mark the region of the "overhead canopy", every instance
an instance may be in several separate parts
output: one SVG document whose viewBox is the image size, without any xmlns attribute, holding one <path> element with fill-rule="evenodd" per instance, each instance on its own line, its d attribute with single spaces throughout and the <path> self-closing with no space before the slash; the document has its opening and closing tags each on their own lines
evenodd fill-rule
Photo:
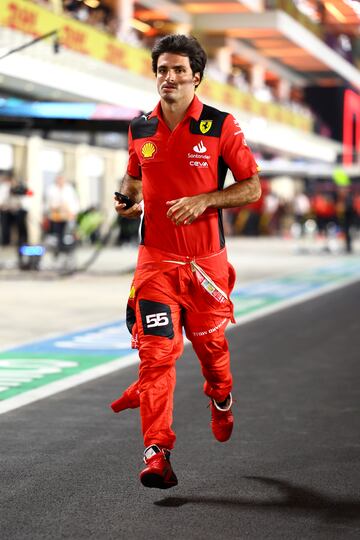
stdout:
<svg viewBox="0 0 360 540">
<path fill-rule="evenodd" d="M 197 31 L 212 35 L 217 35 L 240 39 L 265 58 L 275 61 L 284 67 L 305 78 L 308 83 L 315 84 L 343 83 L 345 81 L 360 89 L 360 73 L 357 69 L 338 54 L 313 33 L 284 12 L 280 11 L 270 11 L 262 13 L 203 13 L 199 15 L 194 15 L 194 27 Z"/>
</svg>

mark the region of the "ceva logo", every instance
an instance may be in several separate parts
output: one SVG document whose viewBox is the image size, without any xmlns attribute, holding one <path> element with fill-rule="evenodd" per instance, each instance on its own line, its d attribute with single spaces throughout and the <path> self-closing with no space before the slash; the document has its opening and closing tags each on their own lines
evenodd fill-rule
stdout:
<svg viewBox="0 0 360 540">
<path fill-rule="evenodd" d="M 206 161 L 202 162 L 198 161 L 190 161 L 189 164 L 193 167 L 208 168 L 209 165 L 208 164 Z"/>
<path fill-rule="evenodd" d="M 200 143 L 193 147 L 193 150 L 196 152 L 201 154 L 206 152 L 207 150 L 207 149 L 204 145 L 202 141 L 200 141 Z"/>
</svg>

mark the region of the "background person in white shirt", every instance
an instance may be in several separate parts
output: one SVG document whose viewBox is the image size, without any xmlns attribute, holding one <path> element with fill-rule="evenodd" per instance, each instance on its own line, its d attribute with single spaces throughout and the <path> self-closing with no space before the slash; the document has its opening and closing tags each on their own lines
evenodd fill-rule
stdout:
<svg viewBox="0 0 360 540">
<path fill-rule="evenodd" d="M 77 193 L 73 185 L 62 176 L 58 176 L 53 184 L 49 188 L 47 195 L 47 206 L 49 222 L 49 233 L 57 236 L 57 243 L 55 256 L 65 249 L 64 238 L 65 234 L 73 230 L 76 218 L 79 211 L 79 201 Z"/>
</svg>

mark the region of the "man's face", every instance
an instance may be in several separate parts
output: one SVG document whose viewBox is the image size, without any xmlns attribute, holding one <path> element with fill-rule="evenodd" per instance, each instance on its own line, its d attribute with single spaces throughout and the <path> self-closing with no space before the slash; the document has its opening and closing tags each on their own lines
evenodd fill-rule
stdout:
<svg viewBox="0 0 360 540">
<path fill-rule="evenodd" d="M 65 178 L 62 176 L 58 176 L 56 179 L 56 183 L 59 187 L 63 187 L 65 184 Z"/>
<path fill-rule="evenodd" d="M 156 79 L 157 77 L 157 88 L 161 98 L 168 103 L 178 103 L 191 101 L 194 95 L 195 87 L 200 83 L 200 77 L 199 73 L 193 74 L 190 65 L 189 57 L 171 53 L 162 53 L 158 59 Z"/>
</svg>

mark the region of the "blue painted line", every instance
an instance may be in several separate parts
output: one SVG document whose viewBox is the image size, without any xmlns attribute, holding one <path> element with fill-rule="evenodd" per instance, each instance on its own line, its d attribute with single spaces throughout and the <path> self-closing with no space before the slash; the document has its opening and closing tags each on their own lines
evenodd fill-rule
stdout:
<svg viewBox="0 0 360 540">
<path fill-rule="evenodd" d="M 73 332 L 56 337 L 29 344 L 16 347 L 11 349 L 12 352 L 21 353 L 38 353 L 45 354 L 60 353 L 64 357 L 69 356 L 73 356 L 75 352 L 79 352 L 94 356 L 101 354 L 109 354 L 118 357 L 131 353 L 130 340 L 130 335 L 126 325 L 126 321 L 122 319 L 116 321 L 80 331 Z"/>
<path fill-rule="evenodd" d="M 51 384 L 61 382 L 61 388 L 72 387 L 72 377 L 81 382 L 88 380 L 88 376 L 93 377 L 121 367 L 121 362 L 128 366 L 125 356 L 134 358 L 133 351 L 130 347 L 130 336 L 124 319 L 113 322 L 16 347 L 0 353 L 0 405 L 22 394 L 26 402 L 39 398 L 37 393 L 40 387 L 51 388 Z M 237 287 L 232 296 L 235 309 L 235 315 L 239 323 L 247 320 L 258 313 L 267 313 L 278 306 L 287 305 L 307 297 L 311 293 L 334 286 L 338 287 L 350 282 L 360 279 L 360 259 L 347 262 L 337 262 L 330 266 L 303 273 L 276 279 L 260 281 Z M 3 411 L 12 410 L 4 405 Z M 120 362 L 115 368 L 111 365 Z M 33 397 L 31 391 L 35 392 Z"/>
<path fill-rule="evenodd" d="M 306 272 L 272 280 L 266 280 L 245 285 L 236 288 L 232 295 L 235 311 L 239 318 L 270 303 L 276 303 L 302 296 L 335 282 L 359 276 L 360 280 L 360 258 L 346 262 L 336 262 L 328 266 Z M 113 322 L 47 339 L 37 342 L 16 347 L 6 351 L 6 354 L 12 353 L 34 355 L 52 355 L 61 353 L 62 358 L 73 357 L 75 353 L 85 354 L 93 359 L 97 356 L 107 356 L 111 359 L 127 355 L 132 351 L 130 344 L 130 337 L 124 318 Z"/>
</svg>

